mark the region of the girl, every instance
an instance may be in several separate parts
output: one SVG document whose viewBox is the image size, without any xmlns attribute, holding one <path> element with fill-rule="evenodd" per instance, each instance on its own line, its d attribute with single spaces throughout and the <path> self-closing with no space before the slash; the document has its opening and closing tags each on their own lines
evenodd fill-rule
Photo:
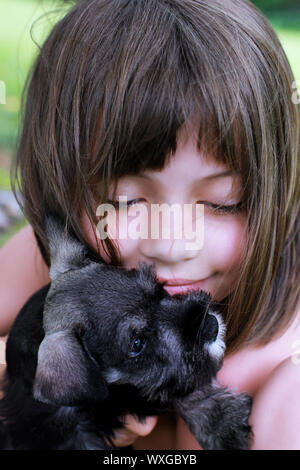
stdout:
<svg viewBox="0 0 300 470">
<path fill-rule="evenodd" d="M 0 334 L 6 334 L 23 303 L 36 290 L 49 281 L 49 251 L 42 221 L 46 210 L 56 210 L 82 242 L 87 242 L 102 260 L 130 269 L 142 261 L 155 264 L 158 277 L 170 280 L 165 288 L 171 293 L 201 287 L 224 304 L 227 332 L 227 354 L 218 378 L 220 382 L 237 391 L 245 391 L 253 396 L 251 423 L 254 433 L 253 449 L 300 449 L 300 407 L 297 400 L 300 377 L 298 363 L 300 332 L 298 317 L 300 282 L 300 206 L 299 111 L 291 98 L 294 79 L 289 64 L 275 33 L 261 13 L 248 0 L 81 0 L 54 27 L 40 51 L 27 83 L 23 128 L 19 143 L 14 175 L 18 176 L 24 212 L 30 224 L 10 240 L 0 252 L 1 288 Z M 120 224 L 124 223 L 128 213 L 114 201 L 124 194 L 132 204 L 175 203 L 204 204 L 204 243 L 200 250 L 186 251 L 184 240 L 149 239 L 101 240 L 96 237 L 96 207 L 112 199 L 119 212 Z M 120 446 L 133 445 L 135 449 L 196 449 L 200 448 L 181 420 L 175 416 L 150 417 L 143 426 L 131 416 L 125 416 L 125 428 L 116 437 L 115 443 Z M 190 286 L 183 284 L 202 281 Z"/>
</svg>

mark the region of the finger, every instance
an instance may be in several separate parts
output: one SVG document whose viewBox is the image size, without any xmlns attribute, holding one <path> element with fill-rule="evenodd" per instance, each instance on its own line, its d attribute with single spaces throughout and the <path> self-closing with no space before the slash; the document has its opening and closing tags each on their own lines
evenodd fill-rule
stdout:
<svg viewBox="0 0 300 470">
<path fill-rule="evenodd" d="M 132 415 L 128 414 L 123 417 L 123 421 L 125 428 L 131 431 L 139 436 L 145 436 L 151 433 L 156 425 L 158 420 L 158 416 L 148 416 L 143 423 L 139 422 L 137 418 Z"/>
<path fill-rule="evenodd" d="M 113 444 L 117 447 L 123 447 L 132 445 L 136 441 L 138 437 L 142 437 L 147 435 L 152 432 L 153 429 L 157 423 L 159 417 L 155 416 L 146 417 L 145 421 L 143 424 L 139 422 L 137 418 L 132 415 L 129 414 L 119 417 L 119 419 L 124 427 L 114 431 L 115 436 L 112 440 Z"/>
</svg>

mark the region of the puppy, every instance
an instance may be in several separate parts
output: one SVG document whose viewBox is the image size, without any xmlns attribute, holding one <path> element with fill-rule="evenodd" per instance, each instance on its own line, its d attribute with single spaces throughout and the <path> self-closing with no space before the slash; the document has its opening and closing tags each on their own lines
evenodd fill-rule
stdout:
<svg viewBox="0 0 300 470">
<path fill-rule="evenodd" d="M 170 296 L 156 278 L 153 265 L 140 263 L 137 269 L 130 270 L 105 264 L 95 259 L 87 248 L 70 235 L 66 241 L 60 220 L 49 215 L 45 221 L 51 256 L 50 283 L 32 296 L 22 309 L 15 322 L 8 337 L 6 355 L 7 367 L 3 388 L 4 395 L 0 403 L 0 445 L 5 449 L 113 449 L 114 431 L 122 426 L 122 416 L 126 413 L 135 414 L 142 423 L 146 416 L 174 412 L 181 416 L 203 449 L 247 449 L 250 445 L 252 434 L 248 421 L 251 408 L 251 398 L 245 394 L 235 394 L 217 384 L 216 375 L 222 364 L 225 347 L 224 340 L 225 328 L 222 320 L 220 305 L 212 300 L 208 293 L 200 291 Z"/>
</svg>

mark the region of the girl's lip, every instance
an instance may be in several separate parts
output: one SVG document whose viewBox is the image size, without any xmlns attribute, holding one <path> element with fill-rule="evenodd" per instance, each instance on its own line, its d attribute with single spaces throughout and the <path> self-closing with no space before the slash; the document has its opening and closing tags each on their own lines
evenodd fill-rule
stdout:
<svg viewBox="0 0 300 470">
<path fill-rule="evenodd" d="M 187 291 L 196 290 L 207 290 L 207 286 L 206 286 L 208 278 L 207 278 L 200 281 L 197 281 L 190 284 L 178 285 L 170 285 L 166 284 L 162 287 L 168 292 L 169 295 L 173 295 L 177 293 L 186 293 Z"/>
<path fill-rule="evenodd" d="M 165 285 L 172 286 L 178 286 L 191 285 L 195 283 L 202 282 L 208 278 L 205 278 L 205 279 L 198 281 L 200 280 L 195 280 L 183 278 L 177 278 L 169 279 L 158 277 L 159 281 L 161 282 L 165 282 Z"/>
</svg>

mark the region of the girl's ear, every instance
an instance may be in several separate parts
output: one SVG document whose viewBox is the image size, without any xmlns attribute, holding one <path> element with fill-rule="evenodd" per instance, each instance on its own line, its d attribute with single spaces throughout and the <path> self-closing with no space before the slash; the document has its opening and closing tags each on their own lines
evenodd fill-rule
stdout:
<svg viewBox="0 0 300 470">
<path fill-rule="evenodd" d="M 86 255 L 87 253 L 87 248 L 70 234 L 66 237 L 62 223 L 58 217 L 52 214 L 47 214 L 44 219 L 45 232 L 49 243 L 51 265 L 49 274 L 51 281 L 55 280 L 59 275 L 76 268 L 82 267 L 90 262 Z"/>
<path fill-rule="evenodd" d="M 39 348 L 37 367 L 33 387 L 33 394 L 35 399 L 45 403 L 67 406 L 76 406 L 84 404 L 88 402 L 102 401 L 107 398 L 108 394 L 107 384 L 103 377 L 99 367 L 95 364 L 91 360 L 76 336 L 75 331 L 61 331 L 46 335 Z"/>
</svg>

